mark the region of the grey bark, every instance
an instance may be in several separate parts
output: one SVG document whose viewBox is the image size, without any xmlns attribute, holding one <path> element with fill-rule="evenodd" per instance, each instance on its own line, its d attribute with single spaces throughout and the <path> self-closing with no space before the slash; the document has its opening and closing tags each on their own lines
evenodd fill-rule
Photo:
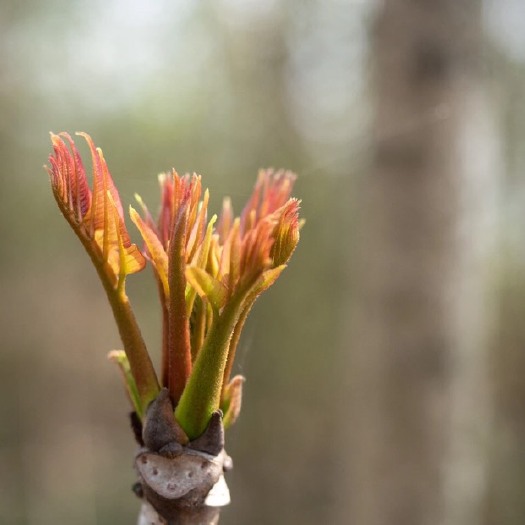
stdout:
<svg viewBox="0 0 525 525">
<path fill-rule="evenodd" d="M 161 517 L 153 507 L 147 502 L 143 502 L 141 508 L 137 525 L 215 525 L 219 523 L 220 511 L 220 507 L 208 507 L 200 509 L 188 509 L 179 511 L 179 515 L 176 519 L 168 521 Z"/>
<path fill-rule="evenodd" d="M 218 521 L 221 507 L 230 503 L 229 491 L 224 478 L 224 472 L 232 468 L 231 460 L 224 450 L 224 432 L 221 412 L 214 412 L 205 432 L 191 443 L 173 416 L 173 408 L 167 388 L 163 388 L 158 396 L 149 406 L 142 430 L 136 418 L 132 418 L 135 433 L 141 446 L 135 458 L 135 467 L 139 480 L 134 490 L 143 500 L 138 520 L 138 525 L 215 525 Z"/>
<path fill-rule="evenodd" d="M 373 83 L 375 109 L 372 168 L 361 189 L 360 238 L 357 256 L 357 292 L 353 299 L 351 329 L 345 335 L 351 411 L 343 441 L 349 451 L 337 522 L 358 525 L 472 525 L 480 523 L 485 489 L 485 442 L 490 410 L 486 352 L 492 316 L 488 303 L 487 260 L 491 250 L 490 214 L 494 209 L 497 149 L 492 141 L 490 111 L 482 75 L 481 1 L 386 0 L 380 8 L 372 34 Z"/>
</svg>

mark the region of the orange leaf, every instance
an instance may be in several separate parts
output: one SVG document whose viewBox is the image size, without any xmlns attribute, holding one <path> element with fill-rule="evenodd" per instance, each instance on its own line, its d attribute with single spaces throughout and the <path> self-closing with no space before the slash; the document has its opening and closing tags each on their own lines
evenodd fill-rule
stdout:
<svg viewBox="0 0 525 525">
<path fill-rule="evenodd" d="M 234 424 L 240 414 L 242 402 L 242 389 L 245 378 L 240 375 L 236 375 L 224 388 L 221 404 L 221 408 L 224 413 L 223 423 L 226 430 L 228 428 Z"/>
<path fill-rule="evenodd" d="M 147 250 L 164 290 L 165 297 L 169 297 L 168 272 L 168 257 L 160 240 L 157 235 L 143 220 L 137 212 L 137 211 L 130 206 L 130 215 L 132 220 L 138 229 L 146 245 Z"/>
</svg>

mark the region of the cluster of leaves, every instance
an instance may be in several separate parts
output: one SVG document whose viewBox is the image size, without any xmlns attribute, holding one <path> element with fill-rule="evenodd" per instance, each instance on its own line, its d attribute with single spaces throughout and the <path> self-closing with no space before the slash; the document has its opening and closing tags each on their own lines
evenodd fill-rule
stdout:
<svg viewBox="0 0 525 525">
<path fill-rule="evenodd" d="M 274 283 L 285 267 L 299 240 L 299 201 L 290 197 L 295 178 L 291 172 L 266 170 L 261 171 L 252 194 L 239 217 L 234 216 L 230 200 L 224 198 L 221 215 L 208 218 L 209 193 L 202 188 L 201 177 L 195 174 L 180 176 L 174 171 L 160 175 L 161 207 L 156 221 L 138 195 L 141 213 L 130 207 L 130 216 L 145 241 L 143 252 L 131 240 L 125 224 L 122 205 L 102 153 L 87 134 L 81 133 L 90 147 L 93 170 L 93 190 L 89 186 L 82 160 L 69 134 L 51 134 L 53 149 L 48 170 L 54 195 L 60 209 L 89 254 L 105 289 L 122 339 L 124 350 L 110 353 L 122 370 L 129 396 L 138 415 L 142 419 L 148 406 L 157 396 L 161 386 L 167 387 L 175 410 L 175 417 L 190 439 L 198 437 L 205 429 L 214 411 L 222 409 L 226 428 L 239 415 L 243 377 L 231 375 L 236 349 L 245 320 L 257 297 Z M 157 278 L 163 321 L 162 363 L 159 381 L 125 291 L 126 277 L 143 269 L 149 260 Z"/>
</svg>

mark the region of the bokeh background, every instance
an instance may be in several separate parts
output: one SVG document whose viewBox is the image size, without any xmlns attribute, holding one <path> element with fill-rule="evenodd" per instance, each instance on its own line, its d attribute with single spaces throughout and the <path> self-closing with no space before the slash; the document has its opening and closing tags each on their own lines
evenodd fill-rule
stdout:
<svg viewBox="0 0 525 525">
<path fill-rule="evenodd" d="M 412 0 L 219 0 L 215 2 L 190 0 L 0 1 L 0 9 L 0 335 L 0 523 L 5 525 L 134 524 L 139 504 L 131 492 L 134 446 L 127 420 L 128 407 L 117 372 L 104 356 L 120 344 L 108 305 L 89 260 L 55 206 L 43 166 L 50 151 L 48 131 L 87 131 L 103 149 L 124 203 L 132 203 L 135 191 L 154 209 L 158 203 L 157 174 L 172 167 L 201 174 L 212 195 L 211 208 L 218 211 L 223 194 L 230 194 L 238 211 L 249 194 L 259 167 L 286 167 L 299 173 L 296 189 L 307 221 L 299 248 L 281 280 L 256 306 L 240 347 L 236 369 L 247 377 L 242 417 L 226 437 L 236 467 L 228 478 L 234 501 L 221 515 L 224 524 L 475 525 L 520 525 L 525 522 L 525 177 L 525 4 L 519 0 L 416 1 Z M 128 291 L 151 351 L 158 357 L 160 317 L 153 277 L 148 270 L 129 279 Z"/>
</svg>

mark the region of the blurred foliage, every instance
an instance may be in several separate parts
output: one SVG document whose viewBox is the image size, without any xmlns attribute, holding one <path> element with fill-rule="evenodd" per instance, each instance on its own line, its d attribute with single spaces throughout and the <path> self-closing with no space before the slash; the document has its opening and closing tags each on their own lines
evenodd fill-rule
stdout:
<svg viewBox="0 0 525 525">
<path fill-rule="evenodd" d="M 137 191 L 153 210 L 158 198 L 156 174 L 169 168 L 199 172 L 211 192 L 211 210 L 218 210 L 223 195 L 230 194 L 237 211 L 249 193 L 259 166 L 287 167 L 300 174 L 295 194 L 303 200 L 303 214 L 307 219 L 300 245 L 280 284 L 257 304 L 239 349 L 237 369 L 247 377 L 243 415 L 228 435 L 228 450 L 237 465 L 229 478 L 234 502 L 223 512 L 223 523 L 330 523 L 341 469 L 335 445 L 336 425 L 346 401 L 340 397 L 345 376 L 342 354 L 350 350 L 340 336 L 347 319 L 351 285 L 349 256 L 357 232 L 353 221 L 356 181 L 366 173 L 366 140 L 370 101 L 367 91 L 367 33 L 373 5 L 363 2 L 328 1 L 216 2 L 77 1 L 53 0 L 46 2 L 8 0 L 0 3 L 0 155 L 2 159 L 0 182 L 1 288 L 0 417 L 0 522 L 12 525 L 70 523 L 81 525 L 133 523 L 139 506 L 130 489 L 135 477 L 130 465 L 135 448 L 127 422 L 127 403 L 116 371 L 105 359 L 106 352 L 120 346 L 111 313 L 90 263 L 55 207 L 43 165 L 51 148 L 47 132 L 87 130 L 103 149 L 124 203 L 129 204 Z M 521 316 L 525 302 L 523 232 L 524 158 L 514 153 L 509 177 L 502 177 L 501 235 L 508 239 L 512 267 L 501 264 L 501 331 L 494 357 L 498 425 L 494 428 L 493 489 L 488 501 L 490 523 L 509 525 L 523 523 L 525 512 L 520 490 L 525 480 L 522 445 L 525 436 L 523 355 L 525 331 Z M 498 96 L 508 104 L 502 115 L 502 141 L 522 150 L 524 66 L 500 51 L 498 64 L 506 76 L 498 79 Z M 153 277 L 148 271 L 129 279 L 128 291 L 152 351 L 160 347 L 160 320 Z"/>
</svg>

